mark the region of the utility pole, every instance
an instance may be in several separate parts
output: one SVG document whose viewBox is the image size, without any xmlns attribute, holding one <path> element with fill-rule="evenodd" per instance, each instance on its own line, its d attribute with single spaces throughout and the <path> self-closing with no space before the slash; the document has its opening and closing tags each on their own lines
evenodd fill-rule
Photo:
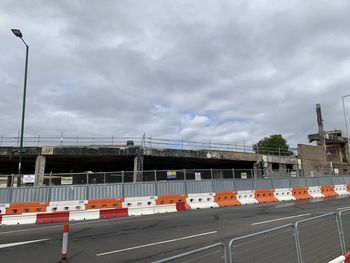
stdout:
<svg viewBox="0 0 350 263">
<path fill-rule="evenodd" d="M 325 133 L 323 123 L 321 108 L 321 106 L 320 104 L 316 104 L 317 121 L 319 130 L 320 144 L 326 151 Z"/>
</svg>

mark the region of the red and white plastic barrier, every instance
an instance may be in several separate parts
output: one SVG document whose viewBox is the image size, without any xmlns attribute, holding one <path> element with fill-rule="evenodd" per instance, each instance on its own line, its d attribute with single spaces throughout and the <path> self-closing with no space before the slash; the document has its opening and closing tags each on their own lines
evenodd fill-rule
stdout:
<svg viewBox="0 0 350 263">
<path fill-rule="evenodd" d="M 37 213 L 23 213 L 25 214 L 17 215 L 2 215 L 1 225 L 9 225 L 26 224 L 35 224 L 37 220 Z"/>
<path fill-rule="evenodd" d="M 345 185 L 336 185 L 334 186 L 334 190 L 337 194 L 337 195 L 341 196 L 350 195 L 350 194 L 347 190 L 347 186 Z"/>
<path fill-rule="evenodd" d="M 237 191 L 237 195 L 236 196 L 238 201 L 243 205 L 251 204 L 255 204 L 259 203 L 257 199 L 255 199 L 255 191 L 253 190 L 246 190 L 244 191 Z"/>
<path fill-rule="evenodd" d="M 281 188 L 277 189 L 274 189 L 274 196 L 280 201 L 285 201 L 296 200 L 296 198 L 292 195 L 293 193 L 292 188 Z"/>
<path fill-rule="evenodd" d="M 73 200 L 71 201 L 59 201 L 49 202 L 49 204 L 46 208 L 46 211 L 49 212 L 69 211 L 75 211 L 73 210 L 80 211 L 84 211 L 85 209 L 85 205 L 86 205 L 88 201 L 86 200 Z"/>
<path fill-rule="evenodd" d="M 196 193 L 194 194 L 188 194 L 187 198 L 186 199 L 186 204 L 192 209 L 197 209 L 210 208 L 219 207 L 219 206 L 215 201 L 214 199 L 215 193 Z"/>
<path fill-rule="evenodd" d="M 344 255 L 340 256 L 336 258 L 331 261 L 327 262 L 330 263 L 350 263 L 350 252 L 348 252 Z"/>
<path fill-rule="evenodd" d="M 310 194 L 312 197 L 313 198 L 323 198 L 324 196 L 321 191 L 321 187 L 319 186 L 311 186 L 313 187 L 308 187 L 309 196 Z"/>
<path fill-rule="evenodd" d="M 176 203 L 174 204 L 169 204 L 157 205 L 153 207 L 153 210 L 155 214 L 160 213 L 166 213 L 173 212 L 177 212 Z"/>
<path fill-rule="evenodd" d="M 143 215 L 154 214 L 154 208 L 156 205 L 156 196 L 146 196 L 144 197 L 137 197 L 125 198 L 124 202 L 122 203 L 122 207 L 128 209 L 128 212 L 129 216 L 136 216 Z"/>
<path fill-rule="evenodd" d="M 6 208 L 7 208 L 11 205 L 9 204 L 0 204 L 0 215 L 5 214 L 6 214 Z"/>
<path fill-rule="evenodd" d="M 100 219 L 100 210 L 98 209 L 89 209 L 91 210 L 81 211 L 70 211 L 69 214 L 69 221 L 73 221 L 88 220 Z"/>
<path fill-rule="evenodd" d="M 347 185 L 336 185 L 332 186 L 327 186 L 300 187 L 299 194 L 303 194 L 309 196 L 306 198 L 298 198 L 293 191 L 297 188 L 286 188 L 255 190 L 249 190 L 233 192 L 205 193 L 180 194 L 176 195 L 132 197 L 112 200 L 102 199 L 83 200 L 57 201 L 46 203 L 40 203 L 41 212 L 29 208 L 35 203 L 15 203 L 19 208 L 30 207 L 27 209 L 23 209 L 15 214 L 8 211 L 11 207 L 11 204 L 0 204 L 0 225 L 30 224 L 37 223 L 42 223 L 65 222 L 83 220 L 91 220 L 111 218 L 172 212 L 188 210 L 189 209 L 201 209 L 208 208 L 262 203 L 271 202 L 268 198 L 280 201 L 286 201 L 300 199 L 329 197 L 337 195 L 350 195 L 350 191 L 347 190 Z M 98 209 L 86 206 L 89 201 L 92 202 L 114 202 L 108 209 L 100 205 Z M 234 204 L 232 200 L 237 201 Z"/>
</svg>

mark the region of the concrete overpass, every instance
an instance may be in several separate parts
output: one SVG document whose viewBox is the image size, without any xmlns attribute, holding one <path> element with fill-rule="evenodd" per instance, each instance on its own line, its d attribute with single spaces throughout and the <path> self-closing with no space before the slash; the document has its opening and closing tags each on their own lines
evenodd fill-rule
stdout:
<svg viewBox="0 0 350 263">
<path fill-rule="evenodd" d="M 263 170 L 267 174 L 273 170 L 277 170 L 284 171 L 288 169 L 299 170 L 298 163 L 298 159 L 294 157 L 282 156 L 263 155 L 254 153 L 229 151 L 207 150 L 162 149 L 149 147 L 120 145 L 92 145 L 90 146 L 53 146 L 31 147 L 24 147 L 22 170 L 24 174 L 36 174 L 38 180 L 37 185 L 41 185 L 43 180 L 44 173 L 67 173 L 93 171 L 94 172 L 102 171 L 106 172 L 111 171 L 134 171 L 134 181 L 141 181 L 138 171 L 146 170 L 179 169 L 253 169 Z M 16 174 L 18 161 L 18 147 L 0 147 L 0 174 Z M 260 177 L 262 174 L 257 173 L 254 177 Z"/>
</svg>

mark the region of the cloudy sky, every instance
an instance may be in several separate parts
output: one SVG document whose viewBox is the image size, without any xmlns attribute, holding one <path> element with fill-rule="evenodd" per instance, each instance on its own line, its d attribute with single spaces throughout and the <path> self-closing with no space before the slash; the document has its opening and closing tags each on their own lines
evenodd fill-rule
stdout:
<svg viewBox="0 0 350 263">
<path fill-rule="evenodd" d="M 317 131 L 315 104 L 321 102 L 326 129 L 345 128 L 342 112 L 341 95 L 350 94 L 350 1 L 285 1 L 275 0 L 187 1 L 160 0 L 130 1 L 71 1 L 36 0 L 26 1 L 0 0 L 0 136 L 17 136 L 20 127 L 25 51 L 23 44 L 11 33 L 10 28 L 20 28 L 30 47 L 25 136 L 60 136 L 62 131 L 65 136 L 113 136 L 146 136 L 204 141 L 251 144 L 268 135 L 277 133 L 285 136 L 291 145 L 307 142 L 306 135 Z M 347 109 L 350 116 L 350 97 Z"/>
</svg>

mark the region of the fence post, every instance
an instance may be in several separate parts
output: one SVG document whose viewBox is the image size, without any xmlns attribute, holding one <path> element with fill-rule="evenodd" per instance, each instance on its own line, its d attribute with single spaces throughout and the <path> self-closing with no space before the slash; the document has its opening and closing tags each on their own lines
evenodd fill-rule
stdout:
<svg viewBox="0 0 350 263">
<path fill-rule="evenodd" d="M 123 182 L 122 187 L 122 197 L 125 198 L 125 185 Z"/>
<path fill-rule="evenodd" d="M 183 169 L 184 179 L 186 182 L 187 178 L 186 173 L 186 169 Z"/>
<path fill-rule="evenodd" d="M 211 177 L 212 181 L 214 179 L 213 174 L 213 170 L 214 169 L 210 168 Z"/>
<path fill-rule="evenodd" d="M 154 178 L 157 183 L 157 172 L 155 168 L 154 173 Z"/>
<path fill-rule="evenodd" d="M 50 171 L 49 183 L 49 187 L 52 183 L 52 171 Z"/>
<path fill-rule="evenodd" d="M 158 196 L 158 183 L 159 182 L 155 181 L 155 196 Z"/>
<path fill-rule="evenodd" d="M 234 177 L 233 182 L 233 187 L 235 192 L 239 191 L 237 189 L 236 180 Z"/>
<path fill-rule="evenodd" d="M 233 167 L 232 169 L 232 174 L 234 180 L 235 178 L 235 171 Z"/>
<path fill-rule="evenodd" d="M 51 202 L 52 196 L 52 188 L 50 185 L 48 189 L 49 189 L 48 192 L 49 190 L 48 197 L 48 202 Z"/>
<path fill-rule="evenodd" d="M 13 192 L 14 190 L 13 185 L 10 189 L 9 203 L 13 203 Z"/>
<path fill-rule="evenodd" d="M 106 173 L 104 171 L 103 175 L 104 177 L 103 181 L 104 179 L 104 184 L 106 184 Z"/>
<path fill-rule="evenodd" d="M 90 196 L 89 194 L 89 190 L 90 186 L 88 184 L 86 187 L 86 200 L 89 200 Z"/>
<path fill-rule="evenodd" d="M 271 180 L 272 189 L 275 189 L 275 183 L 273 178 L 268 179 Z"/>
<path fill-rule="evenodd" d="M 124 185 L 125 180 L 124 176 L 125 177 L 124 171 L 121 171 L 122 175 L 122 182 Z"/>
<path fill-rule="evenodd" d="M 336 213 L 336 219 L 337 227 L 339 235 L 342 251 L 343 255 L 345 255 L 347 251 L 346 252 L 345 241 L 343 227 L 341 216 L 341 212 L 343 211 L 338 211 L 340 212 Z"/>
</svg>

